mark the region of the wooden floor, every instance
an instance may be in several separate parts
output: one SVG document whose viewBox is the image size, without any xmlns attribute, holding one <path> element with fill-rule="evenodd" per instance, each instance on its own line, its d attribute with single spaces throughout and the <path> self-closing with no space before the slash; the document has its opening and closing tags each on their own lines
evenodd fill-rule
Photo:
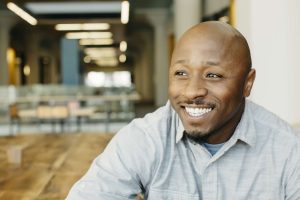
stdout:
<svg viewBox="0 0 300 200">
<path fill-rule="evenodd" d="M 64 200 L 73 183 L 77 180 L 86 172 L 92 161 L 105 147 L 113 135 L 111 134 L 51 134 L 45 135 L 40 134 L 36 135 L 24 135 L 5 137 L 0 137 L 0 200 Z M 8 163 L 6 149 L 11 145 L 17 145 L 23 145 L 22 163 L 19 165 Z"/>
</svg>

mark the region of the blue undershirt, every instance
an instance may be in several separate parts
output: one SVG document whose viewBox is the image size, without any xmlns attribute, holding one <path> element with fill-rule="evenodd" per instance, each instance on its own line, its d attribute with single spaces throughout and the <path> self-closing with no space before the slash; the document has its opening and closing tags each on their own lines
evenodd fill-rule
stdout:
<svg viewBox="0 0 300 200">
<path fill-rule="evenodd" d="M 203 143 L 203 146 L 212 154 L 210 155 L 214 155 L 224 144 L 225 143 L 215 144 Z"/>
</svg>

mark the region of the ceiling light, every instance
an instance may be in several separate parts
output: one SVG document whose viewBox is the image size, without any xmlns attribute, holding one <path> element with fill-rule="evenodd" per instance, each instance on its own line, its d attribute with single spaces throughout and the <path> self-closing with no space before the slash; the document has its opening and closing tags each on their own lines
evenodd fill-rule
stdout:
<svg viewBox="0 0 300 200">
<path fill-rule="evenodd" d="M 121 54 L 119 57 L 119 61 L 122 63 L 125 63 L 126 61 L 126 55 L 125 54 Z"/>
<path fill-rule="evenodd" d="M 37 20 L 29 14 L 15 4 L 11 2 L 9 2 L 8 4 L 7 2 L 7 7 L 17 15 L 21 17 L 22 19 L 26 21 L 30 24 L 32 25 L 36 25 L 37 24 Z"/>
<path fill-rule="evenodd" d="M 116 59 L 115 58 L 112 58 L 108 59 L 103 59 L 95 61 L 96 64 L 100 66 L 112 67 L 117 65 L 118 63 Z"/>
<path fill-rule="evenodd" d="M 227 16 L 223 16 L 219 18 L 219 21 L 226 23 L 229 23 L 229 17 Z"/>
<path fill-rule="evenodd" d="M 120 43 L 120 47 L 119 47 L 121 52 L 125 52 L 127 49 L 127 42 L 125 41 L 121 41 Z"/>
<path fill-rule="evenodd" d="M 68 32 L 70 33 L 66 33 L 66 38 L 69 39 L 88 39 L 88 38 L 92 39 L 101 38 L 110 38 L 112 37 L 112 33 L 110 32 Z"/>
<path fill-rule="evenodd" d="M 98 58 L 111 57 L 115 57 L 116 55 L 116 49 L 114 48 L 85 48 L 84 51 L 84 53 L 91 57 L 93 59 Z"/>
<path fill-rule="evenodd" d="M 83 1 L 81 2 L 35 2 L 25 3 L 25 7 L 33 13 L 36 14 L 62 14 L 60 13 L 69 14 L 80 14 L 93 13 L 97 14 L 102 13 L 120 13 L 121 9 L 121 3 L 116 1 L 110 2 Z"/>
<path fill-rule="evenodd" d="M 79 44 L 83 46 L 86 45 L 112 45 L 114 43 L 113 39 L 109 38 L 104 38 L 106 39 L 81 39 L 79 40 Z"/>
<path fill-rule="evenodd" d="M 121 5 L 121 21 L 123 24 L 127 24 L 129 20 L 129 2 L 127 1 L 123 1 Z"/>
<path fill-rule="evenodd" d="M 90 63 L 91 61 L 91 57 L 87 56 L 84 57 L 84 62 L 86 63 Z"/>
<path fill-rule="evenodd" d="M 108 30 L 110 27 L 111 26 L 107 23 L 85 23 L 81 24 L 57 24 L 55 27 L 56 30 L 61 31 L 79 30 Z"/>
<path fill-rule="evenodd" d="M 30 66 L 29 65 L 25 65 L 24 69 L 23 67 L 23 72 L 25 76 L 29 76 L 31 72 Z"/>
</svg>

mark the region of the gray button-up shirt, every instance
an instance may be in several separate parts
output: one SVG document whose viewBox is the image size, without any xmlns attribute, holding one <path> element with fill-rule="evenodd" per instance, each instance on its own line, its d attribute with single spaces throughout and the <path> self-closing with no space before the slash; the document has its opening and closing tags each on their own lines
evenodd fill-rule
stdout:
<svg viewBox="0 0 300 200">
<path fill-rule="evenodd" d="M 67 200 L 102 200 L 135 199 L 138 193 L 143 192 L 145 199 L 156 200 L 282 200 L 300 200 L 300 139 L 296 132 L 289 125 L 261 107 L 247 100 L 244 114 L 232 137 L 227 141 L 217 153 L 212 156 L 207 149 L 199 144 L 189 141 L 183 134 L 183 127 L 178 116 L 169 103 L 163 107 L 141 119 L 135 119 L 115 136 L 102 154 L 97 157 L 84 177 L 75 184 L 69 194 Z"/>
</svg>

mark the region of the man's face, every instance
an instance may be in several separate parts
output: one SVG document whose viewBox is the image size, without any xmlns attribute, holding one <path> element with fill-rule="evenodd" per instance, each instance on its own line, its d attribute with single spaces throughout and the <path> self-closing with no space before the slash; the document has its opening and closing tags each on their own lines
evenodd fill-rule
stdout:
<svg viewBox="0 0 300 200">
<path fill-rule="evenodd" d="M 169 72 L 169 98 L 173 107 L 179 115 L 187 134 L 192 137 L 197 139 L 206 138 L 209 143 L 218 143 L 225 142 L 232 134 L 242 115 L 244 107 L 245 97 L 249 95 L 255 76 L 255 70 L 249 70 L 246 65 L 245 56 L 240 51 L 238 43 L 229 38 L 218 35 L 216 37 L 205 34 L 199 37 L 199 34 L 191 33 L 188 37 L 184 37 L 179 43 L 176 48 L 173 55 Z"/>
</svg>

